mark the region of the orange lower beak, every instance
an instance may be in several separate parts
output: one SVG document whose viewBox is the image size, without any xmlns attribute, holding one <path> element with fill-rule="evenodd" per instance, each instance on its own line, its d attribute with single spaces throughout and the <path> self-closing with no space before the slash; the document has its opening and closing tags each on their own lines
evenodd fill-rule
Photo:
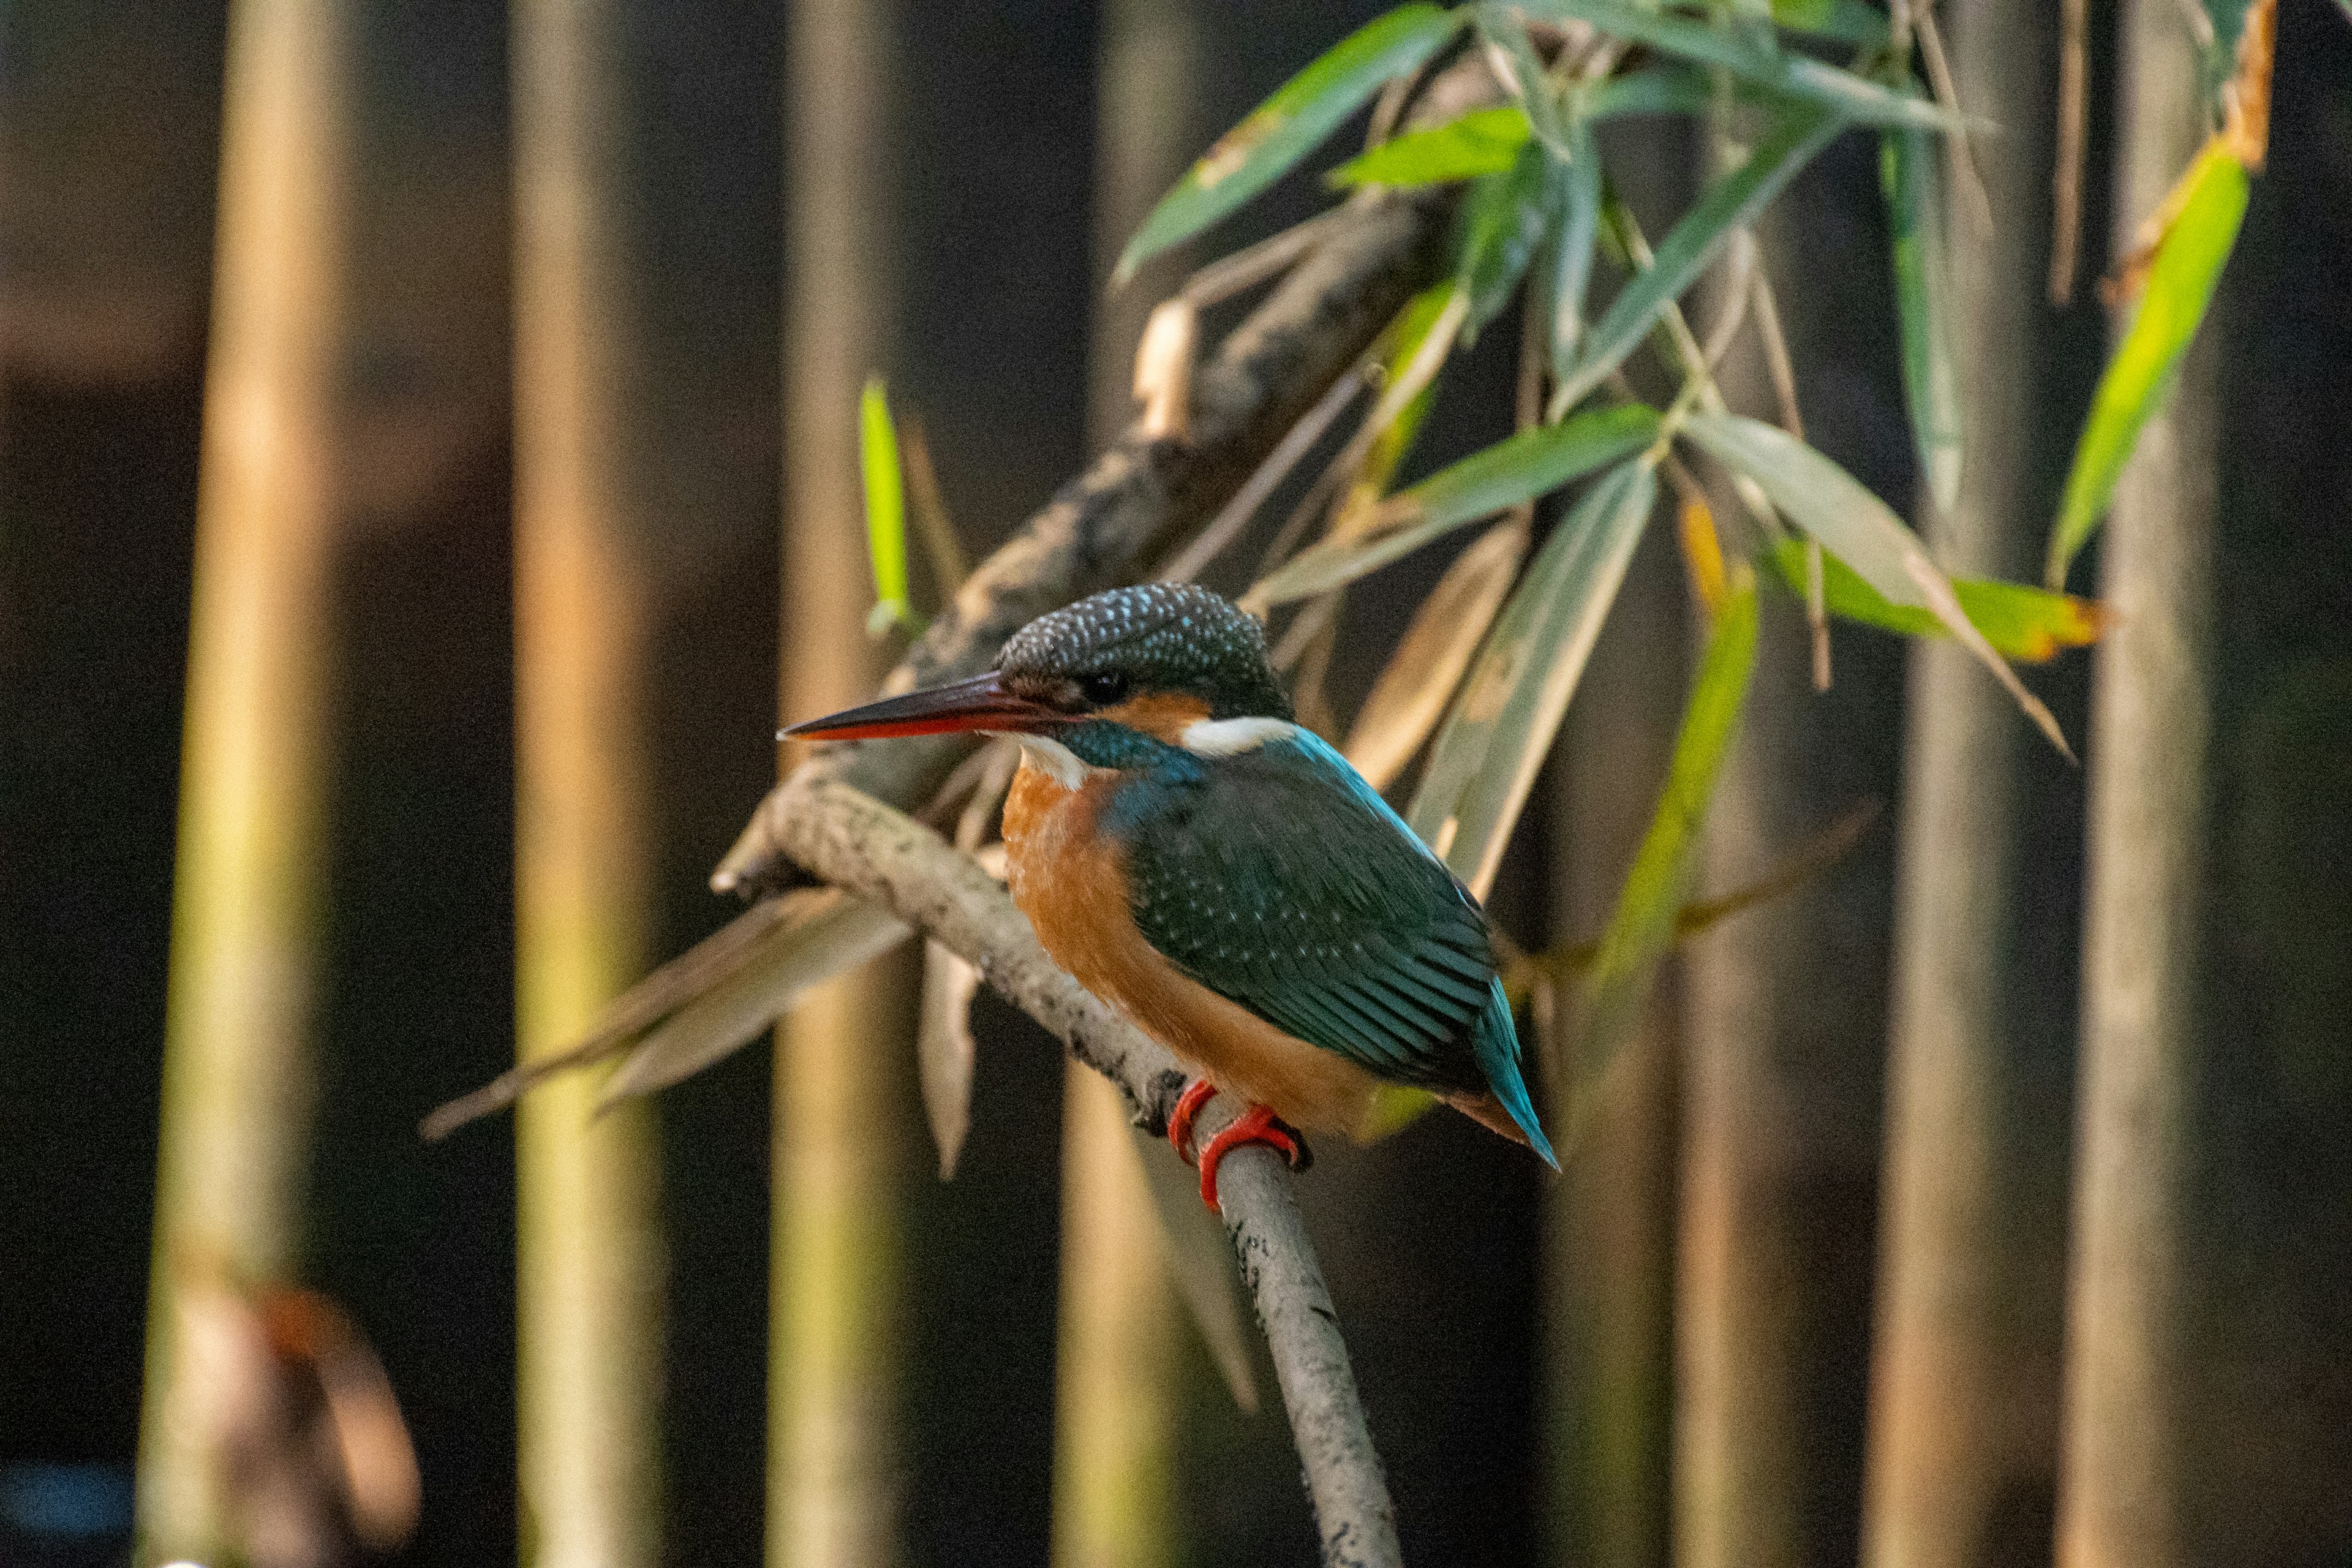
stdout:
<svg viewBox="0 0 2352 1568">
<path fill-rule="evenodd" d="M 780 732 L 780 739 L 837 741 L 903 737 L 971 731 L 1039 731 L 1071 722 L 1068 715 L 1008 690 L 994 671 L 954 684 L 886 700 L 789 727 Z"/>
</svg>

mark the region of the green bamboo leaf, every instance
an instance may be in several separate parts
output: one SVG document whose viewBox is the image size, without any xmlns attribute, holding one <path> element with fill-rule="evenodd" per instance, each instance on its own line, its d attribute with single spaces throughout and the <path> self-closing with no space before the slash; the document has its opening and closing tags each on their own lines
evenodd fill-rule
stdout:
<svg viewBox="0 0 2352 1568">
<path fill-rule="evenodd" d="M 1407 821 L 1479 898 L 1487 892 L 1519 812 L 1567 709 L 1656 497 L 1654 460 L 1646 454 L 1611 470 L 1556 528 L 1489 635 L 1434 744 L 1426 773 L 1407 814 Z"/>
<path fill-rule="evenodd" d="M 1835 462 L 1777 427 L 1737 415 L 1694 414 L 1685 421 L 1683 431 L 1718 462 L 1754 479 L 1778 509 L 1821 542 L 1892 605 L 1927 609 L 1991 672 L 2062 753 L 2073 756 L 2054 720 L 1967 616 L 1948 580 L 1916 537 L 1888 507 Z"/>
<path fill-rule="evenodd" d="M 1390 499 L 1371 528 L 1349 538 L 1327 540 L 1299 554 L 1249 591 L 1252 605 L 1268 606 L 1315 595 L 1345 584 L 1429 543 L 1445 532 L 1534 500 L 1644 447 L 1655 438 L 1659 416 L 1645 405 L 1631 405 L 1588 412 L 1559 425 L 1522 432 L 1469 457 Z"/>
<path fill-rule="evenodd" d="M 1766 27 L 1720 28 L 1706 20 L 1608 0 L 1536 0 L 1527 7 L 1530 14 L 1586 22 L 1606 33 L 1668 55 L 1722 68 L 1759 88 L 1786 98 L 1811 101 L 1856 123 L 1948 131 L 1961 129 L 1964 122 L 1936 105 L 1893 91 L 1882 84 L 1801 54 L 1782 50 Z"/>
<path fill-rule="evenodd" d="M 1702 112 L 1714 101 L 1714 87 L 1705 71 L 1684 65 L 1665 64 L 1611 76 L 1596 83 L 1581 84 L 1577 88 L 1582 117 L 1588 121 L 1631 115 Z"/>
<path fill-rule="evenodd" d="M 1790 105 L 1741 167 L 1718 177 L 1656 247 L 1652 265 L 1627 283 L 1589 336 L 1576 370 L 1558 383 L 1551 397 L 1553 408 L 1570 407 L 1601 384 L 1633 353 L 1666 309 L 1701 275 L 1730 237 L 1772 200 L 1788 181 L 1845 126 L 1839 117 L 1804 103 Z"/>
<path fill-rule="evenodd" d="M 2000 581 L 1958 578 L 1951 584 L 1964 613 L 1997 652 L 2021 662 L 2043 663 L 2063 650 L 2094 643 L 2104 627 L 2104 615 L 2095 602 L 2028 585 Z M 1824 605 L 1830 614 L 1908 637 L 1938 637 L 1949 634 L 1927 608 L 1893 605 L 1834 554 L 1823 552 Z M 1771 563 L 1793 593 L 1805 593 L 1804 545 L 1789 538 L 1771 546 Z"/>
<path fill-rule="evenodd" d="M 1680 935 L 1684 903 L 1695 869 L 1700 833 L 1742 710 L 1755 659 L 1758 628 L 1758 594 L 1752 576 L 1744 570 L 1717 616 L 1679 727 L 1664 790 L 1584 981 L 1569 1123 L 1571 1137 L 1612 1060 L 1642 1016 L 1661 960 Z"/>
<path fill-rule="evenodd" d="M 893 625 L 913 621 L 908 596 L 903 479 L 898 446 L 882 377 L 874 374 L 866 382 L 860 400 L 860 452 L 866 530 L 877 600 L 868 618 L 868 634 L 879 636 Z"/>
<path fill-rule="evenodd" d="M 1433 5 L 1411 3 L 1360 28 L 1297 75 L 1216 142 L 1160 202 L 1125 248 L 1114 274 L 1114 282 L 1124 281 L 1147 258 L 1208 228 L 1276 182 L 1391 79 L 1418 68 L 1454 35 L 1461 18 Z"/>
<path fill-rule="evenodd" d="M 1401 134 L 1334 168 L 1326 176 L 1327 184 L 1343 188 L 1370 184 L 1411 188 L 1469 179 L 1510 169 L 1532 133 L 1525 110 L 1512 104 L 1473 110 L 1454 120 L 1426 129 Z"/>
<path fill-rule="evenodd" d="M 1509 170 L 1480 178 L 1470 187 L 1458 220 L 1455 261 L 1455 283 L 1471 303 L 1461 334 L 1465 347 L 1473 342 L 1479 329 L 1496 315 L 1510 300 L 1536 252 L 1541 247 L 1559 205 L 1552 193 L 1564 187 L 1565 166 L 1541 144 L 1532 141 L 1521 146 Z"/>
<path fill-rule="evenodd" d="M 1580 120 L 1570 126 L 1571 159 L 1562 172 L 1557 193 L 1560 206 L 1551 240 L 1549 276 L 1545 279 L 1550 325 L 1550 369 L 1555 383 L 1565 380 L 1573 368 L 1584 337 L 1586 303 L 1595 256 L 1603 180 L 1597 148 L 1588 126 Z"/>
<path fill-rule="evenodd" d="M 2069 472 L 2048 551 L 2047 583 L 2063 588 L 2069 565 L 2101 521 L 2144 426 L 2168 399 L 2180 362 L 2206 313 L 2235 241 L 2248 202 L 2250 180 L 2244 168 L 2218 138 L 2209 143 L 2182 182 L 2186 198 L 2154 254 L 2138 310 L 2102 375 Z"/>
<path fill-rule="evenodd" d="M 1913 130 L 1882 132 L 1882 187 L 1889 215 L 1893 271 L 1900 329 L 1906 401 L 1923 476 L 1939 514 L 1948 515 L 1958 502 L 1964 452 L 1957 378 L 1949 337 L 1948 262 L 1935 147 L 1928 134 Z"/>
<path fill-rule="evenodd" d="M 1858 0 L 1774 0 L 1770 9 L 1776 25 L 1787 30 L 1870 49 L 1880 47 L 1889 40 L 1889 26 L 1885 14 Z"/>
</svg>

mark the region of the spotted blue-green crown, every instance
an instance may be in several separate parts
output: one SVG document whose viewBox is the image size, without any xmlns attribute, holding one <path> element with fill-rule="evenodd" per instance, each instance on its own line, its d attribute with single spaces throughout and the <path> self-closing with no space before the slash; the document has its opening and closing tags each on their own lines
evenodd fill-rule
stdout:
<svg viewBox="0 0 2352 1568">
<path fill-rule="evenodd" d="M 1207 703 L 1213 720 L 1253 716 L 1291 719 L 1292 709 L 1267 659 L 1263 624 L 1215 593 L 1190 584 L 1153 583 L 1107 590 L 1032 621 L 1007 641 L 997 667 L 1013 685 L 1073 685 L 1095 702 L 1156 690 L 1195 695 Z"/>
</svg>

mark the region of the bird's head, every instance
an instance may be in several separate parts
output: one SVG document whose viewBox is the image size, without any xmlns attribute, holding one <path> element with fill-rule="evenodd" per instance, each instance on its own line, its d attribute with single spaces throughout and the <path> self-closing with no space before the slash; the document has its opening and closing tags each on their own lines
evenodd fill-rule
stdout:
<svg viewBox="0 0 2352 1568">
<path fill-rule="evenodd" d="M 1138 735 L 1205 755 L 1242 749 L 1291 721 L 1292 708 L 1267 660 L 1263 625 L 1218 595 L 1190 584 L 1153 583 L 1106 591 L 1034 620 L 1007 641 L 992 671 L 965 681 L 887 700 L 789 728 L 785 737 L 814 740 L 851 740 L 981 730 L 1050 739 L 1092 766 L 1123 766 Z"/>
</svg>

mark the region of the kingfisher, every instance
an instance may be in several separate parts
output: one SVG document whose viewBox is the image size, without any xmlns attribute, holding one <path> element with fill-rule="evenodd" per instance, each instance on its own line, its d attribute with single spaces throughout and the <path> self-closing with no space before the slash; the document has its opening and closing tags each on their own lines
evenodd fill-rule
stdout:
<svg viewBox="0 0 2352 1568">
<path fill-rule="evenodd" d="M 1194 1073 L 1169 1121 L 1178 1155 L 1199 1164 L 1203 1201 L 1217 1209 L 1217 1163 L 1235 1146 L 1265 1143 L 1300 1170 L 1308 1158 L 1301 1130 L 1362 1135 L 1384 1084 L 1422 1089 L 1558 1166 L 1531 1101 L 1487 920 L 1477 901 L 1342 755 L 1300 723 L 1267 658 L 1263 624 L 1220 595 L 1192 584 L 1154 583 L 1105 591 L 1032 621 L 1011 637 L 988 673 L 793 725 L 784 737 L 845 741 L 975 731 L 1014 738 L 1022 754 L 1003 813 L 1010 892 L 1051 958 L 1169 1051 Z M 1248 1109 L 1195 1154 L 1192 1123 L 1217 1090 L 1242 1098 Z"/>
</svg>

